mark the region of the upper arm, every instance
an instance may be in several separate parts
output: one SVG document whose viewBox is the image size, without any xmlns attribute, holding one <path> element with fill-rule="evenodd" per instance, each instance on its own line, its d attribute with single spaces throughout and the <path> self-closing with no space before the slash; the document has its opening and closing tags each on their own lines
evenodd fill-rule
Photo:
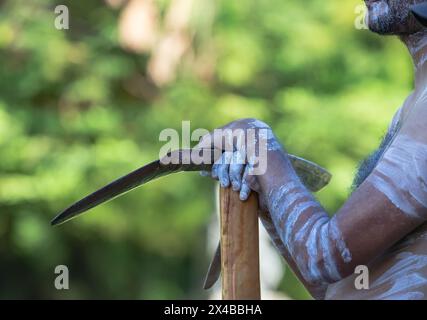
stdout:
<svg viewBox="0 0 427 320">
<path fill-rule="evenodd" d="M 406 120 L 399 133 L 386 151 L 371 174 L 354 193 L 333 219 L 338 226 L 346 244 L 352 254 L 352 263 L 342 268 L 349 274 L 356 264 L 365 264 L 383 252 L 418 226 L 427 220 L 427 112 L 420 107 L 412 111 Z"/>
</svg>

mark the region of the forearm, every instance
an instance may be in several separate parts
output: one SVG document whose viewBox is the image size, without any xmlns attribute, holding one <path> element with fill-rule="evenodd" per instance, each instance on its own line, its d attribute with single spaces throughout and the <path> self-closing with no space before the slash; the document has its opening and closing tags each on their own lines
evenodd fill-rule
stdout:
<svg viewBox="0 0 427 320">
<path fill-rule="evenodd" d="M 282 256 L 287 263 L 288 267 L 291 268 L 294 273 L 297 277 L 303 284 L 312 296 L 316 299 L 323 299 L 326 292 L 327 286 L 321 285 L 314 285 L 307 282 L 299 270 L 299 269 L 288 250 L 283 243 L 270 216 L 268 212 L 260 212 L 260 219 L 265 229 L 269 235 L 272 242 L 278 251 Z"/>
<path fill-rule="evenodd" d="M 313 291 L 321 291 L 329 284 L 340 280 L 344 275 L 341 268 L 352 259 L 341 236 L 335 219 L 331 220 L 326 212 L 313 196 L 301 183 L 284 154 L 275 153 L 271 156 L 276 158 L 269 162 L 272 166 L 265 176 L 274 178 L 266 179 L 260 179 L 261 189 L 266 200 L 270 213 L 271 221 L 282 243 L 281 253 L 295 272 L 302 277 L 307 287 Z"/>
</svg>

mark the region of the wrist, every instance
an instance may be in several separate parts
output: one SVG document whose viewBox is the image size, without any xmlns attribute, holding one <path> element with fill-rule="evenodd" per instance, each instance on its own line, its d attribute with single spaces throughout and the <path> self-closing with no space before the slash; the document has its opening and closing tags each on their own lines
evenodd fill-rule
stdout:
<svg viewBox="0 0 427 320">
<path fill-rule="evenodd" d="M 267 154 L 266 169 L 264 174 L 258 176 L 258 180 L 260 188 L 262 193 L 266 195 L 274 188 L 282 185 L 291 180 L 295 177 L 295 172 L 289 159 L 286 153 L 282 150 L 277 150 L 273 151 L 269 151 Z"/>
</svg>

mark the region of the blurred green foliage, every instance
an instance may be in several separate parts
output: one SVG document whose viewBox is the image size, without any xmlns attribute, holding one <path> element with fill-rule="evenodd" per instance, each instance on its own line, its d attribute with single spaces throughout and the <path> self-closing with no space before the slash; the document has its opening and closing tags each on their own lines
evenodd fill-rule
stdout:
<svg viewBox="0 0 427 320">
<path fill-rule="evenodd" d="M 202 281 L 208 262 L 205 250 L 206 227 L 214 210 L 214 183 L 195 174 L 182 174 L 159 180 L 100 207 L 74 221 L 57 228 L 50 227 L 49 220 L 66 206 L 109 181 L 157 157 L 162 143 L 158 141 L 159 132 L 165 128 L 180 128 L 182 120 L 191 120 L 192 128 L 214 128 L 241 117 L 256 117 L 269 123 L 289 151 L 317 162 L 330 170 L 334 176 L 330 186 L 317 196 L 331 214 L 345 202 L 358 161 L 375 148 L 394 112 L 412 87 L 411 63 L 402 45 L 396 39 L 380 37 L 354 27 L 355 9 L 362 1 L 318 0 L 294 1 L 272 0 L 216 1 L 213 30 L 196 34 L 213 49 L 216 57 L 213 77 L 203 81 L 184 65 L 173 83 L 161 88 L 145 84 L 141 95 L 132 94 L 124 88 L 138 76 L 146 74 L 148 55 L 126 52 L 119 46 L 117 26 L 119 12 L 100 1 L 5 0 L 0 3 L 0 298 L 203 298 Z M 69 265 L 71 291 L 54 290 L 54 267 L 60 264 Z M 57 4 L 66 4 L 70 10 L 70 29 L 59 31 L 52 26 L 55 16 L 53 9 Z M 287 273 L 279 288 L 294 298 L 309 297 L 291 273 Z M 168 0 L 160 1 L 161 8 L 167 6 Z"/>
</svg>

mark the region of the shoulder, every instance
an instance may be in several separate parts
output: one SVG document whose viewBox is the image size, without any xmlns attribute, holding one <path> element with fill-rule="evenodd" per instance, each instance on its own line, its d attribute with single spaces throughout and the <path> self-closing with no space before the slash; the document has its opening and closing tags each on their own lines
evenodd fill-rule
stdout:
<svg viewBox="0 0 427 320">
<path fill-rule="evenodd" d="M 384 154 L 370 178 L 371 183 L 380 191 L 384 194 L 400 209 L 408 215 L 414 218 L 422 218 L 423 220 L 427 218 L 427 187 L 427 141 L 423 141 L 420 137 L 406 134 L 401 130 Z"/>
</svg>

